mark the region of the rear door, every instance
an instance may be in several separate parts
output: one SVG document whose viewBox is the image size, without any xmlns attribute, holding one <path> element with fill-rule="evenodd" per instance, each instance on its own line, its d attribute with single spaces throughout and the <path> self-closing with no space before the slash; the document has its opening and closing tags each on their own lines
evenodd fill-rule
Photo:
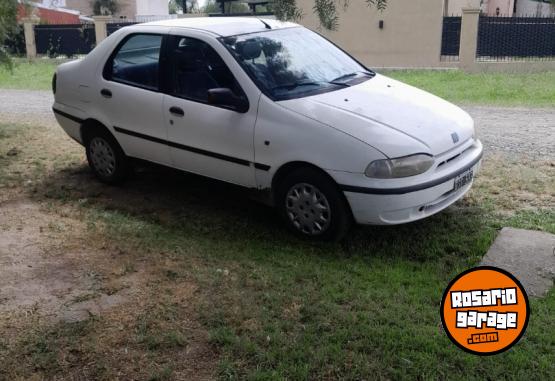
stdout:
<svg viewBox="0 0 555 381">
<path fill-rule="evenodd" d="M 99 92 L 99 100 L 102 109 L 115 131 L 116 137 L 127 155 L 167 165 L 171 165 L 168 145 L 163 143 L 167 137 L 167 132 L 162 111 L 163 95 L 161 91 L 161 53 L 165 33 L 147 33 L 137 32 L 128 35 L 122 39 L 104 66 L 101 86 Z"/>
<path fill-rule="evenodd" d="M 249 187 L 255 187 L 255 175 L 253 138 L 257 112 L 259 92 L 248 98 L 250 107 L 246 113 L 208 103 L 208 89 L 226 88 L 231 90 L 236 97 L 248 97 L 218 50 L 226 49 L 215 40 L 188 31 L 168 36 L 168 93 L 162 102 L 168 130 L 168 140 L 172 142 L 171 155 L 175 167 L 225 181 Z"/>
</svg>

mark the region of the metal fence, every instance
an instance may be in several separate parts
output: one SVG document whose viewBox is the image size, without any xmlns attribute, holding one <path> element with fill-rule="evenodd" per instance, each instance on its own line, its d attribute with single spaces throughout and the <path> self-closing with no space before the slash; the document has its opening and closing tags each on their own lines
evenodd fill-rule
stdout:
<svg viewBox="0 0 555 381">
<path fill-rule="evenodd" d="M 37 54 L 52 57 L 65 56 L 69 57 L 88 54 L 96 45 L 95 25 L 92 23 L 84 23 L 85 24 L 35 25 L 34 28 Z M 23 29 L 16 39 L 10 39 L 7 44 L 9 51 L 15 55 L 20 54 L 25 55 L 25 45 Z M 136 24 L 138 22 L 120 22 L 116 21 L 108 23 L 106 27 L 108 36 L 123 27 Z"/>
<path fill-rule="evenodd" d="M 85 23 L 83 24 L 61 24 L 57 25 L 43 24 L 35 25 L 34 30 L 36 49 L 37 55 L 46 55 L 50 57 L 66 56 L 69 57 L 88 54 L 93 49 L 96 44 L 96 36 L 94 23 Z M 109 35 L 122 28 L 144 22 L 163 20 L 177 18 L 176 14 L 167 16 L 161 16 L 143 17 L 139 19 L 114 19 L 106 24 L 106 33 Z M 25 40 L 22 26 L 16 36 L 12 37 L 4 44 L 12 55 L 25 55 Z"/>
<path fill-rule="evenodd" d="M 113 33 L 119 29 L 124 27 L 134 25 L 140 23 L 144 23 L 148 22 L 168 20 L 172 19 L 176 19 L 179 15 L 173 14 L 172 15 L 150 16 L 138 16 L 133 19 L 124 18 L 126 19 L 119 19 L 115 18 L 107 24 L 107 36 Z"/>
<path fill-rule="evenodd" d="M 36 25 L 34 30 L 37 54 L 46 55 L 52 57 L 56 57 L 62 55 L 70 57 L 89 53 L 94 47 L 96 43 L 95 31 L 94 24 L 65 24 L 61 25 Z"/>
<path fill-rule="evenodd" d="M 273 12 L 255 12 L 257 13 L 249 12 L 241 12 L 239 13 L 209 13 L 208 16 L 211 17 L 256 17 L 263 16 L 266 18 L 275 18 L 275 13 Z"/>
<path fill-rule="evenodd" d="M 441 59 L 445 61 L 457 61 L 459 57 L 460 41 L 462 16 L 451 16 L 449 17 L 444 17 L 443 20 L 442 36 L 441 49 Z"/>
<path fill-rule="evenodd" d="M 496 17 L 480 16 L 478 34 L 477 61 L 510 61 L 526 59 L 527 60 L 555 60 L 555 18 L 535 17 Z"/>
<path fill-rule="evenodd" d="M 132 20 L 125 20 L 131 22 L 142 23 L 149 22 L 166 20 L 177 19 L 179 15 L 175 14 L 171 14 L 169 15 L 146 16 L 137 16 Z"/>
<path fill-rule="evenodd" d="M 133 21 L 131 22 L 127 21 L 121 22 L 113 21 L 115 22 L 108 23 L 106 29 L 107 27 L 107 34 L 108 36 L 115 32 L 116 31 L 124 27 L 134 25 L 138 23 Z"/>
</svg>

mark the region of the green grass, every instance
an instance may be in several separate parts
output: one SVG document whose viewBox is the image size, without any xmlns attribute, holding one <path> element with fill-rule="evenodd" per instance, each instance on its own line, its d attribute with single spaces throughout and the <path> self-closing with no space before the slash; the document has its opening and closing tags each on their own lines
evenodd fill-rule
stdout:
<svg viewBox="0 0 555 381">
<path fill-rule="evenodd" d="M 436 95 L 458 104 L 467 104 L 515 106 L 549 107 L 555 105 L 555 72 L 510 74 L 504 73 L 469 74 L 456 70 L 404 70 L 402 71 L 381 71 L 386 75 L 428 91 Z M 0 68 L 0 88 L 49 90 L 51 86 L 51 79 L 56 67 L 61 61 L 42 59 L 31 63 L 21 60 L 16 61 L 13 74 L 3 68 Z"/>
<path fill-rule="evenodd" d="M 314 245 L 293 239 L 280 229 L 273 229 L 269 223 L 255 223 L 265 217 L 250 213 L 229 218 L 225 227 L 205 215 L 198 215 L 195 221 L 177 218 L 172 224 L 163 224 L 140 215 L 93 209 L 92 220 L 106 224 L 104 231 L 115 239 L 124 237 L 153 252 L 167 251 L 181 259 L 183 270 L 189 267 L 192 256 L 204 260 L 195 277 L 205 295 L 200 310 L 201 321 L 210 330 L 210 341 L 224 352 L 218 373 L 222 379 L 272 380 L 277 379 L 432 379 L 436 378 L 499 379 L 509 375 L 519 380 L 530 374 L 547 379 L 555 372 L 552 356 L 555 348 L 555 291 L 544 299 L 532 301 L 532 317 L 527 333 L 520 343 L 508 352 L 494 357 L 484 358 L 464 353 L 454 346 L 442 331 L 438 309 L 443 289 L 456 274 L 477 264 L 490 245 L 501 226 L 537 227 L 537 223 L 554 233 L 555 211 L 540 211 L 534 218 L 527 213 L 504 219 L 479 208 L 468 207 L 448 211 L 424 221 L 404 226 L 383 228 L 361 228 L 343 245 Z"/>
<path fill-rule="evenodd" d="M 133 363 L 121 352 L 108 352 L 106 341 L 111 329 L 126 333 L 125 339 L 112 346 L 144 351 L 139 364 L 155 379 L 170 379 L 192 337 L 183 320 L 193 317 L 208 331 L 210 342 L 220 356 L 217 372 L 220 379 L 272 380 L 337 379 L 528 379 L 532 374 L 538 379 L 550 379 L 555 373 L 555 290 L 544 298 L 532 300 L 529 328 L 520 342 L 506 353 L 490 357 L 479 357 L 465 353 L 452 344 L 442 330 L 439 311 L 442 292 L 455 275 L 478 264 L 503 225 L 555 232 L 555 210 L 546 206 L 527 210 L 515 203 L 511 213 L 498 213 L 500 196 L 490 192 L 486 183 L 477 184 L 469 197 L 437 215 L 412 224 L 389 227 L 358 227 L 342 244 L 313 244 L 294 238 L 284 229 L 270 209 L 252 202 L 225 185 L 158 170 L 146 170 L 118 189 L 95 184 L 88 173 L 80 174 L 78 164 L 70 160 L 49 174 L 29 168 L 13 178 L 34 179 L 30 194 L 54 210 L 72 204 L 86 221 L 92 241 L 113 242 L 125 252 L 133 253 L 137 265 L 148 267 L 168 263 L 148 282 L 147 307 L 129 318 L 129 323 L 113 326 L 103 317 L 84 323 L 40 327 L 20 339 L 18 346 L 0 343 L 0 360 L 4 353 L 9 369 L 33 369 L 50 379 L 92 363 L 89 379 L 113 379 L 117 363 Z M 17 130 L 0 125 L 0 148 L 7 150 L 11 142 L 39 133 L 37 129 Z M 194 298 L 176 302 L 165 290 L 184 279 L 196 285 Z M 27 158 L 25 152 L 2 162 L 8 170 Z M 511 180 L 522 187 L 526 181 L 516 176 Z M 492 176 L 501 172 L 484 168 Z M 519 192 L 516 188 L 506 187 L 506 192 Z M 191 304 L 194 314 L 184 308 Z M 104 191 L 89 190 L 96 186 Z"/>
<path fill-rule="evenodd" d="M 383 71 L 383 74 L 425 90 L 452 102 L 460 104 L 468 104 L 512 106 L 553 107 L 555 103 L 555 70 L 541 73 L 522 73 L 518 74 L 498 73 L 468 74 L 458 70 L 433 71 L 429 70 L 409 70 L 407 71 Z"/>
<path fill-rule="evenodd" d="M 22 60 L 15 60 L 13 71 L 11 72 L 4 67 L 0 66 L 0 89 L 15 89 L 38 90 L 50 90 L 52 78 L 56 68 L 62 61 L 58 61 L 49 59 L 40 59 L 40 60 L 29 62 Z"/>
<path fill-rule="evenodd" d="M 99 322 L 95 319 L 91 319 L 84 322 L 80 322 L 68 324 L 60 323 L 46 329 L 33 329 L 18 343 L 20 346 L 19 350 L 22 356 L 31 359 L 32 368 L 48 373 L 56 371 L 60 369 L 60 365 L 57 359 L 58 349 L 61 347 L 67 348 L 70 353 L 75 354 L 94 350 L 94 342 L 89 341 L 82 344 L 78 340 L 85 337 L 90 337 L 93 327 Z M 10 359 L 14 362 L 18 359 Z"/>
</svg>

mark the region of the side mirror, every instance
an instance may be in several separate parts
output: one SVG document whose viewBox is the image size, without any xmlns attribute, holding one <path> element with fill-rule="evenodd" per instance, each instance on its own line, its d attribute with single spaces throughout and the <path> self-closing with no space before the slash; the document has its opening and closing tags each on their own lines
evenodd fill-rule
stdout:
<svg viewBox="0 0 555 381">
<path fill-rule="evenodd" d="M 208 102 L 209 104 L 227 107 L 242 113 L 248 111 L 249 105 L 247 98 L 237 96 L 228 88 L 214 88 L 208 90 Z"/>
</svg>

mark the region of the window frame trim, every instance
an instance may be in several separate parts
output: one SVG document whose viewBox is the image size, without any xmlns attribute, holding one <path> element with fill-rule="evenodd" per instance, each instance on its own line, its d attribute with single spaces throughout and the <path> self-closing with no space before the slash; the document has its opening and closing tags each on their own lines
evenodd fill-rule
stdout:
<svg viewBox="0 0 555 381">
<path fill-rule="evenodd" d="M 249 112 L 250 108 L 250 102 L 248 96 L 228 64 L 223 59 L 218 51 L 207 42 L 202 39 L 182 34 L 167 34 L 164 52 L 165 52 L 165 67 L 163 78 L 164 76 L 164 87 L 163 92 L 167 95 L 176 98 L 213 107 L 216 107 L 243 114 Z M 175 84 L 173 84 L 172 77 L 176 68 L 173 64 L 173 56 L 170 50 L 170 45 L 173 38 L 186 38 L 196 40 L 206 44 L 216 53 L 231 74 L 242 94 L 238 94 L 247 101 L 248 106 L 245 111 L 238 111 L 235 107 L 231 106 L 211 104 L 209 102 L 180 95 L 175 92 Z"/>
<path fill-rule="evenodd" d="M 166 64 L 166 57 L 165 57 L 167 41 L 167 34 L 163 33 L 142 32 L 139 31 L 128 34 L 121 39 L 113 50 L 103 66 L 102 75 L 104 80 L 117 83 L 136 88 L 158 93 L 164 93 L 165 83 L 165 78 L 164 71 Z M 122 80 L 117 80 L 112 77 L 113 67 L 113 61 L 115 57 L 119 52 L 122 46 L 129 40 L 138 35 L 144 35 L 159 36 L 161 37 L 159 58 L 158 59 L 158 85 L 157 89 L 131 82 L 127 82 Z M 111 75 L 107 75 L 109 71 Z"/>
</svg>

